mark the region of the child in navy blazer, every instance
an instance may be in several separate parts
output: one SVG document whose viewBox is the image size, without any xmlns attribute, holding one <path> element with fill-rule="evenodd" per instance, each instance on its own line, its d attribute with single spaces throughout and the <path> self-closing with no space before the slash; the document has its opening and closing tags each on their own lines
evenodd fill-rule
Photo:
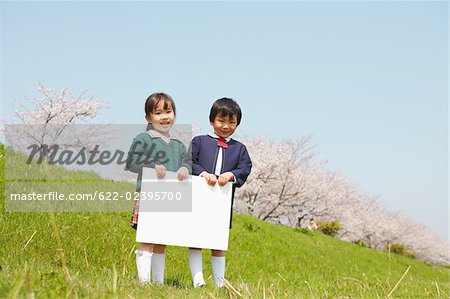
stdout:
<svg viewBox="0 0 450 299">
<path fill-rule="evenodd" d="M 235 188 L 243 185 L 251 171 L 252 163 L 245 145 L 231 138 L 241 121 L 242 115 L 240 107 L 233 99 L 227 98 L 221 98 L 214 103 L 211 109 L 209 117 L 210 123 L 213 128 L 213 133 L 206 135 L 197 136 L 192 140 L 190 151 L 192 155 L 192 174 L 204 177 L 206 181 L 209 185 L 213 186 L 217 183 L 222 186 L 229 182 L 233 182 L 232 193 L 232 204 L 233 206 Z M 188 257 L 194 287 L 201 287 L 205 284 L 202 271 L 202 254 L 201 249 L 193 248 L 189 248 Z M 214 281 L 217 287 L 223 287 L 223 281 L 225 269 L 225 251 L 217 250 L 212 250 L 212 257 L 211 262 Z M 231 205 L 230 222 L 230 229 L 232 222 L 232 207 Z"/>
</svg>

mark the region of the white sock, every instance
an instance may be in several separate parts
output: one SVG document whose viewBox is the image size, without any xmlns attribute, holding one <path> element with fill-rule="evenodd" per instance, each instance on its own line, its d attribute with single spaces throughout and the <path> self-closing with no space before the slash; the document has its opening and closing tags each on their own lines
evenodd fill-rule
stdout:
<svg viewBox="0 0 450 299">
<path fill-rule="evenodd" d="M 191 274 L 193 281 L 194 287 L 200 287 L 206 284 L 203 277 L 202 266 L 202 252 L 201 250 L 189 249 L 188 252 L 189 267 L 190 267 Z"/>
<path fill-rule="evenodd" d="M 150 273 L 152 258 L 152 252 L 145 251 L 141 250 L 137 250 L 135 251 L 136 255 L 136 261 L 138 273 L 139 281 L 144 284 L 146 283 L 150 283 Z"/>
<path fill-rule="evenodd" d="M 211 259 L 212 271 L 213 277 L 216 287 L 223 287 L 224 285 L 222 278 L 224 278 L 225 268 L 225 256 L 220 257 L 212 256 Z"/>
<path fill-rule="evenodd" d="M 164 283 L 165 260 L 165 253 L 159 254 L 161 253 L 153 253 L 152 262 L 151 269 L 152 267 L 152 281 L 157 285 L 163 285 Z"/>
</svg>

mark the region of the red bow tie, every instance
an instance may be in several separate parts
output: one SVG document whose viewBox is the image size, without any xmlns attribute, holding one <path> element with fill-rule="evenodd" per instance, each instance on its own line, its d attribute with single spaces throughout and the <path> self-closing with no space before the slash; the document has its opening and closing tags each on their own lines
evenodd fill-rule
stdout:
<svg viewBox="0 0 450 299">
<path fill-rule="evenodd" d="M 223 137 L 219 137 L 218 140 L 218 146 L 220 147 L 227 148 L 228 146 L 225 139 Z"/>
</svg>

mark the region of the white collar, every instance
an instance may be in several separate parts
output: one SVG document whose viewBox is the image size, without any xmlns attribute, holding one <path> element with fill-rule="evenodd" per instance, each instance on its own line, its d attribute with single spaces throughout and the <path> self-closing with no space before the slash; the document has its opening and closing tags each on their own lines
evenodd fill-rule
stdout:
<svg viewBox="0 0 450 299">
<path fill-rule="evenodd" d="M 208 133 L 209 136 L 217 139 L 221 137 L 219 136 L 214 132 L 210 132 L 212 133 Z M 227 143 L 232 139 L 229 135 L 229 137 L 225 138 L 226 143 Z"/>
<path fill-rule="evenodd" d="M 166 136 L 157 131 L 153 129 L 149 129 L 151 130 L 146 131 L 151 137 L 156 138 L 161 138 L 165 143 L 169 144 L 171 140 L 170 135 L 168 136 Z"/>
</svg>

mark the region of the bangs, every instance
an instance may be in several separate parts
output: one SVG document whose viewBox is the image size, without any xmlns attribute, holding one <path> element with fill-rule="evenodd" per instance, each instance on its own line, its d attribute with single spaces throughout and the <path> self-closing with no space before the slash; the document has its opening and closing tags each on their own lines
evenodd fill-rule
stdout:
<svg viewBox="0 0 450 299">
<path fill-rule="evenodd" d="M 228 116 L 232 120 L 234 116 L 235 117 L 238 125 L 239 125 L 242 117 L 242 113 L 240 108 L 239 106 L 233 99 L 229 98 L 222 98 L 214 102 L 213 106 L 211 108 L 209 118 L 210 122 L 213 122 L 216 116 L 221 115 L 224 117 Z"/>
<path fill-rule="evenodd" d="M 218 109 L 217 114 L 219 116 L 226 117 L 227 115 L 230 119 L 237 118 L 237 112 L 233 109 L 228 108 L 230 107 L 221 107 L 221 109 Z"/>
<path fill-rule="evenodd" d="M 173 111 L 174 109 L 173 101 L 171 99 L 165 98 L 160 98 L 156 103 L 153 108 L 152 112 L 154 112 L 157 106 L 162 102 L 164 103 L 163 108 L 164 110 L 168 110 L 166 109 L 171 108 Z"/>
<path fill-rule="evenodd" d="M 163 109 L 166 110 L 170 107 L 173 111 L 175 116 L 176 114 L 176 109 L 174 101 L 168 94 L 162 93 L 154 93 L 148 97 L 146 102 L 145 105 L 145 112 L 147 116 L 149 113 L 153 113 L 160 102 L 163 101 L 164 105 L 163 104 Z"/>
</svg>

